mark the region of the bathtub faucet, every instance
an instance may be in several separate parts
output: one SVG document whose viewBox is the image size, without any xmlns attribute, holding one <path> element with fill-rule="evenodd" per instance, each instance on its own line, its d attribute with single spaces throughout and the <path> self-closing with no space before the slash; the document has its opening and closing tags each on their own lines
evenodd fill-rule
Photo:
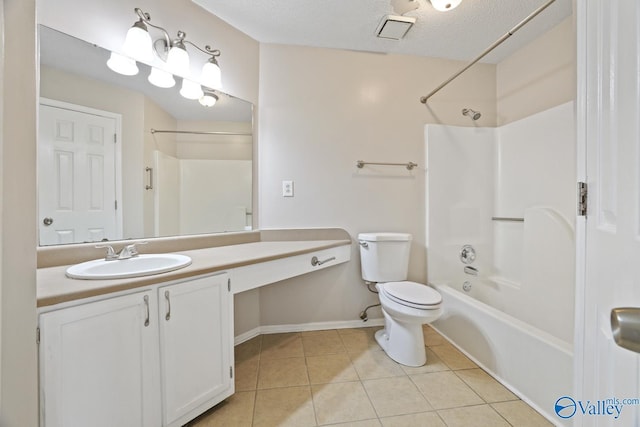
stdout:
<svg viewBox="0 0 640 427">
<path fill-rule="evenodd" d="M 469 266 L 465 266 L 464 269 L 465 274 L 476 276 L 480 273 L 478 271 L 475 267 Z"/>
</svg>

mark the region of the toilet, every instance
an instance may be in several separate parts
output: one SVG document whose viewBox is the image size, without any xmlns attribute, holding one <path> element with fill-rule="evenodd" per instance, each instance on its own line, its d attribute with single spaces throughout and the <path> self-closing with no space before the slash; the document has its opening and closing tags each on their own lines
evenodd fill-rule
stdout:
<svg viewBox="0 0 640 427">
<path fill-rule="evenodd" d="M 375 332 L 375 339 L 389 357 L 401 364 L 408 366 L 423 366 L 426 362 L 426 356 L 422 325 L 433 322 L 441 316 L 442 297 L 436 290 L 424 284 L 407 281 L 410 247 L 412 236 L 406 233 L 360 233 L 358 237 L 360 248 L 362 277 L 366 282 L 375 283 L 382 309 L 385 324 L 384 329 Z"/>
</svg>

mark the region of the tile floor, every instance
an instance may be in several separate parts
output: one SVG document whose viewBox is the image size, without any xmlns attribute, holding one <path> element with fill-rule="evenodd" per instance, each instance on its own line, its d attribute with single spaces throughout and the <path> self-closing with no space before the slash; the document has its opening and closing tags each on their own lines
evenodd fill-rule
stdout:
<svg viewBox="0 0 640 427">
<path fill-rule="evenodd" d="M 414 368 L 399 365 L 386 356 L 375 341 L 373 334 L 380 327 L 263 335 L 235 347 L 235 368 L 236 394 L 188 424 L 189 427 L 282 426 L 299 427 L 332 425 L 362 427 L 394 427 L 447 426 L 451 427 L 552 426 L 549 422 L 477 366 L 430 327 L 424 326 L 428 362 L 424 367 Z"/>
</svg>

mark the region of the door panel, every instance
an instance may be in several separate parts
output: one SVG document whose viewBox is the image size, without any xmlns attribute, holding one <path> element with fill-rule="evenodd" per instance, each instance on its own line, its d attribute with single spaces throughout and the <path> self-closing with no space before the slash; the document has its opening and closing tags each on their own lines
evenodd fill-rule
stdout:
<svg viewBox="0 0 640 427">
<path fill-rule="evenodd" d="M 115 145 L 114 141 L 117 125 L 114 118 L 48 105 L 41 105 L 40 110 L 38 146 L 39 221 L 40 244 L 44 245 L 65 243 L 99 241 L 105 238 L 111 240 L 120 238 L 116 212 Z M 48 225 L 44 220 L 48 217 Z"/>
<path fill-rule="evenodd" d="M 576 390 L 574 424 L 583 426 L 640 425 L 640 402 L 623 400 L 640 398 L 640 355 L 616 345 L 613 338 L 610 314 L 614 307 L 640 307 L 640 274 L 637 267 L 640 256 L 639 222 L 640 190 L 640 133 L 638 127 L 640 115 L 640 93 L 637 76 L 640 68 L 637 60 L 640 30 L 640 4 L 634 0 L 595 0 L 586 2 L 576 2 L 578 15 L 579 81 L 583 82 L 585 91 L 579 94 L 583 111 L 578 122 L 586 149 L 585 161 L 589 204 L 583 262 L 584 278 L 582 298 L 577 304 L 584 304 L 578 324 L 576 339 L 577 372 L 581 379 Z M 587 405 L 613 403 L 610 413 Z"/>
</svg>

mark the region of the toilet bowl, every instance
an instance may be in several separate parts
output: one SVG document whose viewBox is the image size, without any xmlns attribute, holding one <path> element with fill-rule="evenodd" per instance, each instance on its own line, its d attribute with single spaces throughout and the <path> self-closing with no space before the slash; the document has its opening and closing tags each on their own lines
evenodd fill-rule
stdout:
<svg viewBox="0 0 640 427">
<path fill-rule="evenodd" d="M 441 295 L 430 286 L 408 281 L 390 282 L 376 284 L 385 321 L 384 329 L 377 331 L 375 335 L 376 340 L 383 350 L 395 361 L 404 365 L 417 367 L 426 364 L 426 355 L 422 325 L 435 321 L 442 313 L 441 303 L 442 299 Z"/>
<path fill-rule="evenodd" d="M 360 248 L 362 278 L 368 283 L 376 285 L 384 318 L 385 328 L 375 333 L 376 340 L 389 357 L 401 364 L 409 366 L 423 366 L 426 362 L 426 355 L 422 325 L 435 321 L 442 313 L 441 305 L 442 297 L 436 290 L 426 285 L 407 280 L 411 235 L 406 233 L 360 233 L 358 237 Z"/>
</svg>

